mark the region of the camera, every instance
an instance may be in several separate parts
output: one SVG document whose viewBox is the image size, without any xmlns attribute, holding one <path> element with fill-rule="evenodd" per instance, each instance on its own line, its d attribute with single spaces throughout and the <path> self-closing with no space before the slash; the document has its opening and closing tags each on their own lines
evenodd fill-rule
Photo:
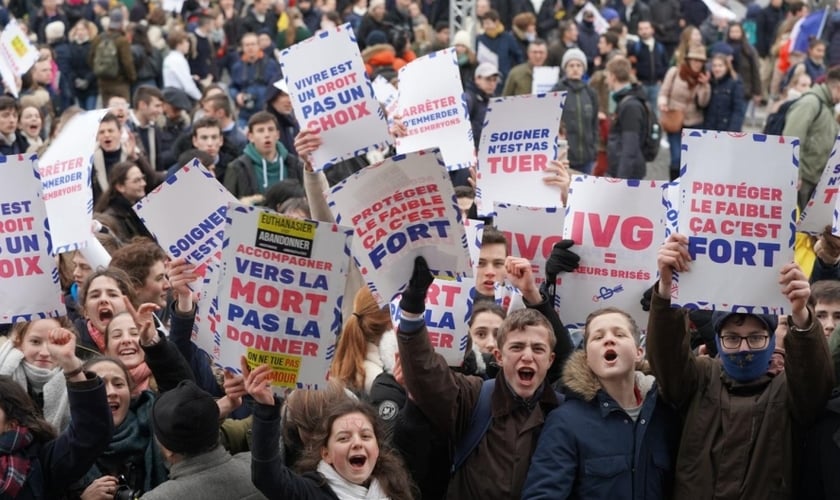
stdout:
<svg viewBox="0 0 840 500">
<path fill-rule="evenodd" d="M 114 500 L 135 500 L 140 498 L 143 494 L 143 492 L 139 490 L 134 490 L 128 483 L 124 475 L 120 475 L 118 478 L 119 483 L 114 494 Z"/>
<path fill-rule="evenodd" d="M 256 106 L 256 102 L 255 97 L 251 94 L 247 93 L 243 93 L 242 96 L 243 104 L 243 108 L 249 110 L 253 110 Z"/>
</svg>

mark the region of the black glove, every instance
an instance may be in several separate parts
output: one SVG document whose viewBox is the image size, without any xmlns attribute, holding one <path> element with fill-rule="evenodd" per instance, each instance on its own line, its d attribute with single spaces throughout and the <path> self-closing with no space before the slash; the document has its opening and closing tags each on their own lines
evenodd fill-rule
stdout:
<svg viewBox="0 0 840 500">
<path fill-rule="evenodd" d="M 399 305 L 400 309 L 410 313 L 421 314 L 425 311 L 425 302 L 427 291 L 434 279 L 425 260 L 421 255 L 415 258 L 413 273 L 407 288 L 403 293 Z"/>
<path fill-rule="evenodd" d="M 577 254 L 568 249 L 574 245 L 574 241 L 566 239 L 555 244 L 549 257 L 547 260 L 545 270 L 547 276 L 556 276 L 561 272 L 571 272 L 578 268 L 579 264 L 580 258 Z"/>
<path fill-rule="evenodd" d="M 653 290 L 656 285 L 655 284 L 649 288 L 644 292 L 641 300 L 640 301 L 643 311 L 650 311 Z"/>
</svg>

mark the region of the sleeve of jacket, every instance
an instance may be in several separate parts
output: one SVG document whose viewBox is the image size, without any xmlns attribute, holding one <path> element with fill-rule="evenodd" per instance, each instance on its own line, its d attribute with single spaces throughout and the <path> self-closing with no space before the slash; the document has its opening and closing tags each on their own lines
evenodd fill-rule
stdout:
<svg viewBox="0 0 840 500">
<path fill-rule="evenodd" d="M 807 136 L 811 124 L 815 121 L 819 111 L 819 107 L 823 105 L 819 99 L 810 98 L 806 99 L 800 98 L 796 103 L 791 106 L 787 113 L 783 135 L 797 137 L 804 140 Z"/>
<path fill-rule="evenodd" d="M 568 425 L 567 418 L 561 407 L 550 413 L 547 417 L 529 468 L 522 494 L 522 499 L 529 500 L 563 500 L 569 498 L 576 478 L 579 458 L 575 443 L 576 439 Z"/>
<path fill-rule="evenodd" d="M 708 82 L 704 84 L 698 84 L 695 88 L 695 97 L 696 103 L 699 108 L 705 108 L 709 103 L 711 95 L 711 86 Z"/>
<path fill-rule="evenodd" d="M 671 308 L 670 300 L 664 298 L 657 293 L 658 284 L 654 286 L 649 317 L 647 340 L 647 357 L 665 400 L 681 409 L 685 407 L 700 386 L 704 384 L 702 360 L 695 357 L 690 350 L 689 322 L 687 313 L 680 309 Z"/>
<path fill-rule="evenodd" d="M 424 323 L 418 330 L 408 331 L 402 326 L 406 323 L 403 319 L 397 333 L 399 349 L 406 388 L 416 404 L 429 420 L 433 426 L 441 432 L 446 432 L 453 441 L 457 441 L 469 421 L 474 406 L 478 398 L 482 381 L 476 377 L 470 377 L 451 371 L 443 357 L 434 352 Z"/>
<path fill-rule="evenodd" d="M 517 74 L 512 70 L 508 73 L 501 95 L 504 97 L 514 96 L 514 88 L 515 78 L 512 78 Z"/>
<path fill-rule="evenodd" d="M 513 66 L 523 63 L 525 61 L 525 57 L 521 50 L 519 43 L 516 40 L 510 32 L 506 32 L 501 36 L 506 36 L 508 40 L 508 44 L 509 52 Z"/>
<path fill-rule="evenodd" d="M 239 161 L 235 160 L 229 164 L 225 170 L 225 174 L 223 184 L 228 191 L 236 198 L 239 199 L 245 195 L 240 188 L 239 177 L 240 179 L 239 171 L 241 170 Z"/>
<path fill-rule="evenodd" d="M 168 341 L 165 336 L 161 336 L 160 340 L 157 344 L 150 346 L 140 346 L 145 353 L 146 361 L 157 383 L 159 392 L 163 393 L 174 388 L 183 380 L 190 380 L 195 381 L 192 371 L 186 361 L 177 348 L 173 343 Z"/>
<path fill-rule="evenodd" d="M 252 432 L 253 424 L 253 415 L 237 420 L 238 419 L 226 418 L 220 425 L 220 442 L 225 449 L 229 451 L 232 456 L 242 452 L 250 451 L 251 445 L 249 438 Z"/>
<path fill-rule="evenodd" d="M 840 264 L 836 265 L 825 264 L 821 259 L 817 258 L 816 257 L 810 279 L 810 283 L 814 283 L 821 280 L 840 280 Z"/>
<path fill-rule="evenodd" d="M 645 162 L 641 148 L 641 122 L 645 118 L 641 116 L 642 112 L 641 104 L 633 103 L 634 97 L 623 105 L 619 111 L 619 121 L 621 128 L 621 150 L 617 174 L 619 178 L 633 178 L 635 175 L 636 166 Z"/>
<path fill-rule="evenodd" d="M 104 382 L 93 374 L 87 373 L 87 381 L 67 383 L 71 420 L 69 427 L 54 440 L 49 442 L 42 448 L 39 458 L 47 487 L 48 497 L 58 498 L 72 484 L 82 478 L 108 446 L 114 433 L 110 409 L 108 405 Z"/>
<path fill-rule="evenodd" d="M 304 169 L 303 178 L 303 185 L 308 202 L 311 215 L 315 220 L 334 223 L 335 219 L 328 205 L 325 194 L 329 187 L 326 177 L 322 171 L 317 171 L 309 172 Z"/>
<path fill-rule="evenodd" d="M 317 498 L 319 491 L 314 484 L 291 471 L 285 464 L 283 455 L 280 449 L 281 420 L 279 410 L 280 406 L 278 400 L 274 406 L 268 406 L 257 403 L 254 410 L 253 427 L 253 442 L 251 468 L 251 480 L 258 490 L 270 499 L 302 499 Z"/>
<path fill-rule="evenodd" d="M 810 427 L 822 413 L 831 393 L 834 383 L 834 368 L 827 341 L 822 331 L 821 323 L 817 320 L 813 310 L 808 309 L 811 320 L 810 329 L 804 333 L 790 332 L 785 338 L 785 375 L 787 383 L 788 409 L 798 424 Z"/>
<path fill-rule="evenodd" d="M 763 92 L 762 87 L 760 71 L 760 63 L 757 51 L 753 48 L 750 48 L 749 55 L 751 78 L 751 83 L 750 96 L 761 96 Z"/>
<path fill-rule="evenodd" d="M 176 346 L 178 350 L 190 367 L 198 386 L 216 397 L 224 397 L 224 390 L 220 388 L 211 368 L 209 356 L 195 345 L 191 340 L 192 332 L 195 321 L 196 307 L 189 313 L 180 313 L 173 302 L 170 306 L 170 320 L 169 341 Z"/>
<path fill-rule="evenodd" d="M 739 132 L 742 130 L 746 111 L 747 103 L 745 97 L 743 81 L 738 77 L 735 81 L 732 99 L 732 108 L 729 123 L 730 131 Z"/>
<path fill-rule="evenodd" d="M 656 76 L 657 80 L 662 81 L 665 77 L 669 68 L 669 64 L 667 52 L 664 47 L 658 41 L 656 47 L 661 47 L 661 50 L 655 50 L 656 64 L 657 72 Z M 657 103 L 650 103 L 655 108 Z"/>
<path fill-rule="evenodd" d="M 129 39 L 122 37 L 117 45 L 119 59 L 122 73 L 128 81 L 132 83 L 136 81 L 137 76 L 133 58 L 131 51 L 131 47 L 128 40 Z"/>
<path fill-rule="evenodd" d="M 550 304 L 547 295 L 541 292 L 542 301 L 537 304 L 526 304 L 527 308 L 539 311 L 552 325 L 556 341 L 554 350 L 555 358 L 547 373 L 546 378 L 549 384 L 551 384 L 560 379 L 564 365 L 569 356 L 573 353 L 574 347 L 568 330 L 563 323 L 552 304 Z"/>
<path fill-rule="evenodd" d="M 88 65 L 90 68 L 93 68 L 93 62 L 95 51 L 97 47 L 100 42 L 100 37 L 98 36 L 91 41 L 86 57 Z M 93 74 L 92 69 L 91 69 L 91 73 Z M 93 76 L 95 77 L 95 73 Z"/>
</svg>

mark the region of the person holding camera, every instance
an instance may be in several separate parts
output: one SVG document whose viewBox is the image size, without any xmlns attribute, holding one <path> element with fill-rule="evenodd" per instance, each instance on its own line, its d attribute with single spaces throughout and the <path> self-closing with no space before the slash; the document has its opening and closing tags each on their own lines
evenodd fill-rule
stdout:
<svg viewBox="0 0 840 500">
<path fill-rule="evenodd" d="M 267 55 L 260 49 L 257 34 L 253 33 L 247 33 L 241 37 L 241 58 L 232 64 L 231 71 L 230 95 L 239 109 L 238 127 L 245 129 L 251 116 L 265 108 L 266 98 L 269 87 L 282 76 L 278 62 L 269 54 Z"/>
</svg>

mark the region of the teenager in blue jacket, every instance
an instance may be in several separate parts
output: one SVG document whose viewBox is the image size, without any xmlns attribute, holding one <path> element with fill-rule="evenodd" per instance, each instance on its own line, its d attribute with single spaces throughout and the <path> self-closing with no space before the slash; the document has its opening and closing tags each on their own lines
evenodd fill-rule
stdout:
<svg viewBox="0 0 840 500">
<path fill-rule="evenodd" d="M 741 79 L 734 70 L 727 56 L 720 54 L 715 54 L 711 60 L 711 96 L 707 107 L 704 112 L 703 128 L 709 130 L 738 132 L 742 130 L 746 109 L 746 103 L 743 84 Z"/>
</svg>

